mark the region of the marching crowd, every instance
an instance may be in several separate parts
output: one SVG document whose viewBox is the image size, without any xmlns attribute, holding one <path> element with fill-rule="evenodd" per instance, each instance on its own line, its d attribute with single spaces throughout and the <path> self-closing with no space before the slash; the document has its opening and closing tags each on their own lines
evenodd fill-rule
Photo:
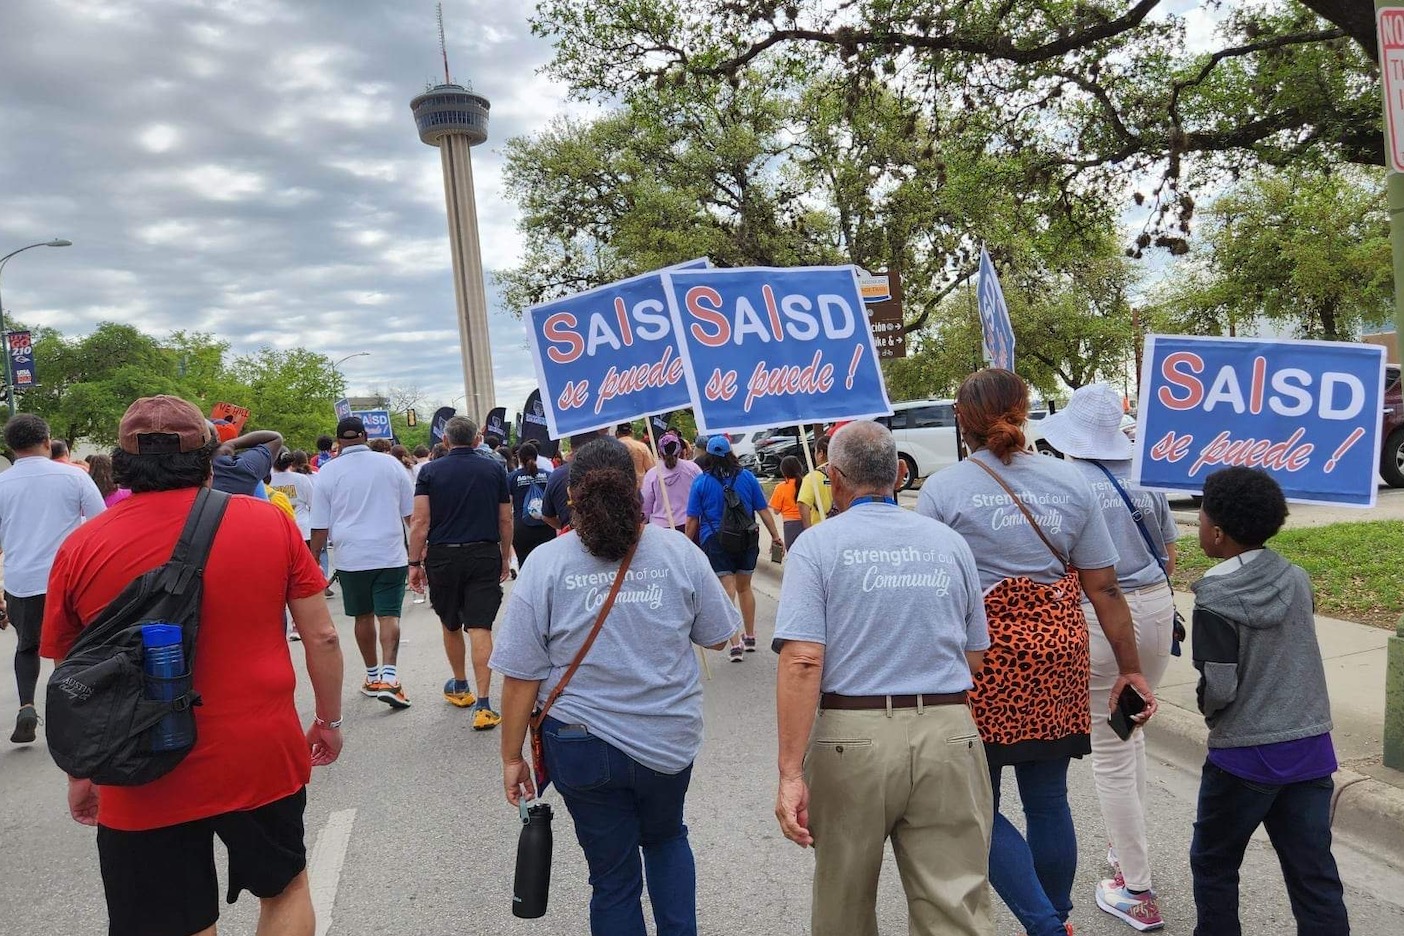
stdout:
<svg viewBox="0 0 1404 936">
<path fill-rule="evenodd" d="M 141 398 L 123 416 L 114 452 L 73 464 L 38 417 L 18 414 L 4 428 L 16 464 L 0 475 L 0 538 L 20 704 L 12 742 L 36 740 L 39 656 L 60 659 L 128 582 L 166 561 L 203 486 L 232 495 L 209 556 L 193 681 L 202 697 L 195 748 L 172 772 L 143 786 L 109 787 L 69 778 L 72 817 L 95 826 L 113 936 L 212 934 L 219 910 L 213 838 L 228 846 L 230 900 L 246 889 L 261 900 L 260 935 L 307 936 L 314 931 L 302 820 L 312 766 L 334 762 L 341 749 L 343 659 L 327 601 L 337 587 L 366 670 L 359 691 L 400 711 L 412 707 L 397 668 L 405 591 L 426 595 L 443 628 L 446 703 L 470 710 L 474 730 L 500 730 L 506 799 L 517 805 L 556 785 L 591 870 L 590 931 L 597 936 L 642 936 L 645 880 L 658 936 L 697 933 L 695 870 L 683 803 L 703 737 L 700 647 L 741 662 L 758 649 L 753 585 L 763 525 L 785 570 L 772 647 L 779 654 L 777 819 L 784 836 L 814 852 L 813 936 L 876 936 L 877 885 L 886 841 L 892 841 L 914 934 L 992 934 L 992 890 L 1031 936 L 1070 935 L 1077 847 L 1066 782 L 1071 758 L 1091 756 L 1112 869 L 1092 895 L 1098 907 L 1139 931 L 1161 928 L 1146 822 L 1145 727 L 1156 713 L 1155 687 L 1187 635 L 1171 595 L 1178 532 L 1164 497 L 1132 487 L 1119 396 L 1101 384 L 1080 388 L 1043 431 L 1065 460 L 1027 452 L 1028 387 L 1011 371 L 980 370 L 960 386 L 955 411 L 970 456 L 924 481 L 915 512 L 898 507 L 899 463 L 892 435 L 876 422 L 843 423 L 816 442 L 812 469 L 789 457 L 769 498 L 722 435 L 690 441 L 672 429 L 647 446 L 626 427 L 572 437 L 559 465 L 528 442 L 511 449 L 459 415 L 434 451 L 373 443 L 359 418 L 343 418 L 309 458 L 270 430 L 235 434 L 176 397 Z M 1200 936 L 1241 933 L 1237 873 L 1251 834 L 1264 825 L 1278 854 L 1300 934 L 1349 932 L 1328 820 L 1336 756 L 1308 577 L 1265 545 L 1287 518 L 1282 492 L 1265 472 L 1229 467 L 1205 479 L 1198 545 L 1219 563 L 1196 585 L 1191 644 L 1209 736 L 1190 860 Z M 301 641 L 316 703 L 312 722 L 299 725 L 287 637 Z M 1000 808 L 1000 779 L 1013 774 L 1026 820 L 1022 834 Z"/>
</svg>

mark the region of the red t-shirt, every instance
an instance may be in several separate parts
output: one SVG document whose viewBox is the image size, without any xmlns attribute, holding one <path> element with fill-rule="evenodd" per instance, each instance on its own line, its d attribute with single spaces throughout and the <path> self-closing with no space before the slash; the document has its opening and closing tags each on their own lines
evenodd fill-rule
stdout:
<svg viewBox="0 0 1404 936">
<path fill-rule="evenodd" d="M 296 679 L 284 630 L 284 604 L 320 593 L 327 584 L 292 520 L 272 503 L 237 495 L 230 500 L 206 563 L 193 684 L 203 703 L 194 709 L 198 742 L 186 758 L 166 776 L 143 786 L 100 788 L 98 823 L 119 830 L 149 830 L 229 812 L 257 808 L 295 793 L 310 780 L 310 753 L 294 702 Z M 41 644 L 42 656 L 59 659 L 68 653 L 83 628 L 136 577 L 168 561 L 195 499 L 195 488 L 166 492 L 137 494 L 78 528 L 59 548 L 50 577 Z"/>
</svg>

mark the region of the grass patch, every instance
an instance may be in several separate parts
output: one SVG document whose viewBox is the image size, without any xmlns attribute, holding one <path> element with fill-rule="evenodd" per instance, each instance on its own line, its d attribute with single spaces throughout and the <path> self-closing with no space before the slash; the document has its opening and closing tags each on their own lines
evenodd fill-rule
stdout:
<svg viewBox="0 0 1404 936">
<path fill-rule="evenodd" d="M 1291 529 L 1281 532 L 1268 543 L 1288 560 L 1302 567 L 1310 575 L 1319 614 L 1394 630 L 1401 613 L 1400 557 L 1404 555 L 1404 521 L 1373 521 Z M 1217 561 L 1204 556 L 1192 531 L 1179 542 L 1179 560 L 1174 579 L 1177 590 L 1185 590 Z"/>
</svg>

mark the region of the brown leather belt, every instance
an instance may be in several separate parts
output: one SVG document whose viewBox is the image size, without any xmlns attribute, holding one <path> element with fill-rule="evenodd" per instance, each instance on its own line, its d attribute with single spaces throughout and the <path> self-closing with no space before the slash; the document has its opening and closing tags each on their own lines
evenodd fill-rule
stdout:
<svg viewBox="0 0 1404 936">
<path fill-rule="evenodd" d="M 820 703 L 820 709 L 847 710 L 886 710 L 889 706 L 894 709 L 904 709 L 917 708 L 923 705 L 964 705 L 967 701 L 967 694 L 963 691 L 956 693 L 939 693 L 915 695 L 871 696 L 848 696 L 835 693 L 822 693 Z"/>
</svg>

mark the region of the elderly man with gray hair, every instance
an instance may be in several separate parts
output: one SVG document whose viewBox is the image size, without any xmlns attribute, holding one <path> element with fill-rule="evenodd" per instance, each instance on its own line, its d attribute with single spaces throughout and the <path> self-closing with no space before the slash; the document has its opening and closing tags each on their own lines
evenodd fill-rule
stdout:
<svg viewBox="0 0 1404 936">
<path fill-rule="evenodd" d="M 829 463 L 836 516 L 800 536 L 789 554 L 775 630 L 780 659 L 777 691 L 780 775 L 776 814 L 786 838 L 816 851 L 812 907 L 812 936 L 877 936 L 876 895 L 885 842 L 891 837 L 908 904 L 911 934 L 993 934 L 987 872 L 994 803 L 982 743 L 965 699 L 989 643 L 979 579 L 972 553 L 962 538 L 945 525 L 900 508 L 892 496 L 898 468 L 895 444 L 889 430 L 873 422 L 854 422 L 833 435 Z"/>
</svg>

